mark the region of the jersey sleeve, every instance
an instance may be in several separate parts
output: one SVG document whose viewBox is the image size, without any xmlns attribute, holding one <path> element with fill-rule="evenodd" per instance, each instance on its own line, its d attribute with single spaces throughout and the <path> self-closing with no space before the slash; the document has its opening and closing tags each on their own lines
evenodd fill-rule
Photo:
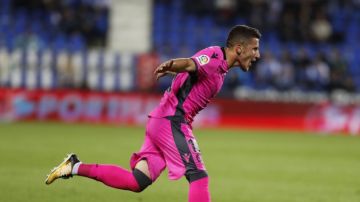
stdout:
<svg viewBox="0 0 360 202">
<path fill-rule="evenodd" d="M 191 57 L 191 59 L 195 62 L 198 74 L 199 75 L 208 75 L 213 73 L 217 71 L 219 60 L 216 58 L 212 58 L 212 56 L 215 52 L 216 51 L 212 48 L 207 48 L 202 50 L 201 50 Z"/>
</svg>

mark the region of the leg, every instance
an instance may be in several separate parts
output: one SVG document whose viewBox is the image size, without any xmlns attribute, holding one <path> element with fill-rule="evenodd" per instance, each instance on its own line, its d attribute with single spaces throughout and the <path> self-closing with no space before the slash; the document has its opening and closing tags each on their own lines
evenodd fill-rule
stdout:
<svg viewBox="0 0 360 202">
<path fill-rule="evenodd" d="M 186 169 L 185 174 L 186 178 L 189 182 L 189 197 L 188 202 L 209 202 L 211 201 L 210 197 L 208 177 L 204 164 L 202 160 L 200 150 L 196 140 L 192 132 L 189 128 L 187 124 L 180 124 L 173 122 L 172 125 L 172 129 L 175 140 L 177 142 L 177 146 L 179 153 L 183 153 L 183 159 L 182 159 Z M 190 158 L 186 158 L 184 154 L 189 154 Z"/>
<path fill-rule="evenodd" d="M 190 182 L 189 189 L 189 202 L 208 202 L 210 201 L 210 197 L 208 181 L 208 177 L 203 177 L 205 178 L 202 178 L 192 182 Z"/>
<path fill-rule="evenodd" d="M 80 162 L 75 154 L 69 154 L 62 163 L 51 171 L 46 180 L 46 184 L 50 184 L 54 181 L 59 178 L 64 178 L 66 179 L 75 175 L 83 176 L 94 179 L 100 181 L 109 186 L 116 188 L 138 192 L 142 190 L 135 178 L 135 169 L 134 174 L 120 167 L 113 165 L 86 164 Z"/>
<path fill-rule="evenodd" d="M 209 179 L 206 172 L 202 161 L 201 156 L 200 150 L 196 141 L 191 131 L 192 130 L 188 130 L 182 129 L 185 133 L 184 134 L 187 138 L 187 142 L 191 155 L 193 158 L 193 163 L 187 162 L 186 170 L 185 175 L 189 182 L 189 202 L 211 202 L 209 188 Z"/>
<path fill-rule="evenodd" d="M 80 164 L 79 168 L 77 173 L 73 173 L 75 174 L 97 180 L 103 182 L 104 184 L 115 188 L 137 192 L 141 192 L 142 191 L 156 180 L 165 167 L 165 163 L 159 152 L 147 135 L 146 134 L 144 143 L 141 148 L 140 152 L 133 154 L 130 164 L 131 164 L 132 172 L 124 169 L 118 166 L 112 165 L 86 164 Z"/>
<path fill-rule="evenodd" d="M 51 171 L 46 180 L 46 184 L 50 184 L 55 180 L 59 178 L 68 178 L 73 176 L 71 175 L 77 175 L 86 177 L 100 181 L 109 186 L 115 188 L 137 192 L 142 191 L 154 181 L 155 181 L 165 167 L 165 163 L 159 152 L 146 135 L 144 143 L 139 153 L 135 153 L 132 157 L 131 162 L 131 166 L 132 172 L 116 165 L 86 164 L 79 162 L 75 154 L 71 154 L 58 166 Z"/>
<path fill-rule="evenodd" d="M 79 167 L 78 172 L 73 174 L 75 174 L 97 180 L 102 182 L 106 185 L 115 188 L 125 190 L 129 190 L 135 192 L 140 192 L 144 190 L 148 186 L 152 183 L 151 179 L 145 174 L 150 172 L 146 170 L 147 164 L 145 160 L 144 160 L 138 163 L 140 169 L 136 168 L 131 172 L 119 166 L 113 165 L 89 164 L 80 164 Z"/>
<path fill-rule="evenodd" d="M 208 184 L 208 178 L 206 170 L 201 158 L 201 154 L 195 138 L 189 125 L 181 122 L 164 119 L 152 119 L 155 125 L 161 125 L 161 128 L 155 128 L 150 135 L 155 144 L 161 151 L 164 156 L 169 172 L 170 179 L 178 179 L 185 175 L 189 183 L 189 202 L 210 202 L 210 196 Z"/>
<path fill-rule="evenodd" d="M 136 164 L 135 168 L 139 170 L 143 173 L 149 178 L 151 178 L 150 175 L 150 173 L 147 161 L 146 160 L 142 160 L 140 161 Z"/>
</svg>

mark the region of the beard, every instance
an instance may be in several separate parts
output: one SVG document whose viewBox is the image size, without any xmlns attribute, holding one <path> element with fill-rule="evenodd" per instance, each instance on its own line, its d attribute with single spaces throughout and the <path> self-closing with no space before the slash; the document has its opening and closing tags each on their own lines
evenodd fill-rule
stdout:
<svg viewBox="0 0 360 202">
<path fill-rule="evenodd" d="M 239 59 L 238 61 L 240 65 L 239 65 L 242 71 L 244 72 L 248 72 L 249 71 L 252 64 L 251 65 L 251 60 L 250 60 L 250 64 L 249 65 L 248 60 L 244 60 L 246 61 L 248 61 L 244 64 L 243 65 Z M 249 56 L 247 59 L 251 59 L 250 58 Z"/>
<path fill-rule="evenodd" d="M 246 68 L 242 66 L 240 66 L 240 67 L 243 72 L 248 72 L 249 70 L 249 68 Z"/>
</svg>

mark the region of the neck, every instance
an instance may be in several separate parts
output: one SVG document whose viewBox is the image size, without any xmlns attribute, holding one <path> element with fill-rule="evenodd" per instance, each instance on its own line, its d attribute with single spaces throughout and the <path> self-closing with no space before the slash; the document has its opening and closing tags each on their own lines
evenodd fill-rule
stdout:
<svg viewBox="0 0 360 202">
<path fill-rule="evenodd" d="M 230 48 L 226 47 L 225 48 L 226 59 L 229 69 L 237 65 L 238 65 L 237 62 L 236 58 L 237 56 L 234 50 Z"/>
</svg>

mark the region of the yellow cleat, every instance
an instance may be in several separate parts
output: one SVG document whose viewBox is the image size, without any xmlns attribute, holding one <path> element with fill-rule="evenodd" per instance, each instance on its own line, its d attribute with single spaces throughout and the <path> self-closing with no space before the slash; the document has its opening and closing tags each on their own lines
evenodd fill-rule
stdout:
<svg viewBox="0 0 360 202">
<path fill-rule="evenodd" d="M 48 185 L 52 183 L 54 181 L 59 178 L 67 179 L 73 176 L 72 173 L 73 166 L 77 163 L 80 162 L 75 154 L 72 153 L 67 156 L 62 163 L 61 163 L 56 167 L 51 170 L 50 174 L 48 174 L 46 179 L 45 182 Z"/>
</svg>

